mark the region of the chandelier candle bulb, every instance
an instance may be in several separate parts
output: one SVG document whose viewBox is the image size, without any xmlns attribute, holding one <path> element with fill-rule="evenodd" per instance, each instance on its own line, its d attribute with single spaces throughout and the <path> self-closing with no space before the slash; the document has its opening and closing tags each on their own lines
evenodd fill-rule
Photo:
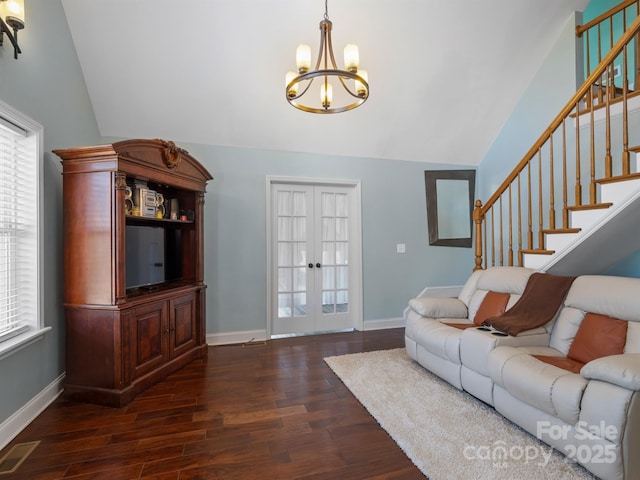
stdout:
<svg viewBox="0 0 640 480">
<path fill-rule="evenodd" d="M 330 107 L 332 100 L 332 85 L 328 83 L 323 83 L 321 86 L 321 98 L 322 106 L 326 109 Z"/>
<path fill-rule="evenodd" d="M 5 1 L 0 1 L 0 11 L 7 24 L 14 28 L 20 29 L 24 27 L 24 21 L 25 17 L 24 12 L 24 0 L 7 0 Z M 20 25 L 15 27 L 14 24 Z"/>
<path fill-rule="evenodd" d="M 360 97 L 362 97 L 366 95 L 367 89 L 363 83 L 358 80 L 355 80 L 355 86 L 356 94 Z M 359 72 L 358 70 L 358 74 L 368 85 L 368 74 L 366 70 L 360 70 Z"/>
<path fill-rule="evenodd" d="M 290 88 L 288 87 L 292 80 L 293 81 L 297 76 L 296 72 L 290 71 L 286 73 L 286 84 L 288 88 L 287 95 L 291 98 L 295 97 L 298 93 L 298 83 L 293 84 Z"/>
<path fill-rule="evenodd" d="M 359 60 L 359 56 L 358 47 L 352 44 L 347 44 L 344 49 L 344 57 L 345 69 L 350 72 L 355 73 L 358 71 Z"/>
<path fill-rule="evenodd" d="M 311 64 L 311 51 L 309 46 L 304 44 L 300 44 L 296 50 L 296 62 L 299 74 L 305 73 L 309 71 Z"/>
</svg>

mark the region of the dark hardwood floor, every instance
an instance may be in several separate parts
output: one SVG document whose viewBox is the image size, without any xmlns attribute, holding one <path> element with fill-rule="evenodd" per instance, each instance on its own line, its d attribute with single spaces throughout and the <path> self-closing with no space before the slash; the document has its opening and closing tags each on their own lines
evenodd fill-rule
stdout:
<svg viewBox="0 0 640 480">
<path fill-rule="evenodd" d="M 113 480 L 138 478 L 164 480 L 219 479 L 247 480 L 296 479 L 312 480 L 421 479 L 425 478 L 322 360 L 326 356 L 403 347 L 403 328 L 377 331 L 342 333 L 273 340 L 262 346 L 210 346 L 208 359 L 195 361 L 143 393 L 127 406 L 120 409 L 56 400 L 0 454 L 0 458 L 16 443 L 40 440 L 40 444 L 14 474 L 0 475 L 0 480 L 106 479 Z"/>
</svg>

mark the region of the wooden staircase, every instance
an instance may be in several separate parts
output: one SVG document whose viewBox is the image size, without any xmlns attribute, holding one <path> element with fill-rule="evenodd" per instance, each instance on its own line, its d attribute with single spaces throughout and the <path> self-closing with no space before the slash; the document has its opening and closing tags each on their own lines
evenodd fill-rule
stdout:
<svg viewBox="0 0 640 480">
<path fill-rule="evenodd" d="M 559 274 L 585 274 L 603 271 L 640 248 L 640 159 L 636 153 L 635 173 L 598 180 L 600 204 L 569 207 L 569 229 L 544 229 L 544 249 L 523 251 L 523 266 Z"/>
<path fill-rule="evenodd" d="M 475 269 L 496 265 L 519 265 L 559 274 L 600 273 L 640 248 L 640 130 L 637 125 L 640 114 L 640 81 L 636 74 L 640 58 L 635 45 L 640 44 L 640 2 L 627 0 L 587 25 L 578 27 L 576 34 L 588 37 L 591 28 L 596 31 L 600 43 L 601 23 L 609 23 L 609 30 L 613 31 L 613 20 L 622 14 L 625 29 L 617 42 L 611 41 L 611 48 L 591 72 L 578 90 L 484 206 L 478 199 L 473 215 L 475 226 Z M 613 86 L 603 90 L 602 85 Z M 627 26 L 629 17 L 634 20 Z"/>
</svg>

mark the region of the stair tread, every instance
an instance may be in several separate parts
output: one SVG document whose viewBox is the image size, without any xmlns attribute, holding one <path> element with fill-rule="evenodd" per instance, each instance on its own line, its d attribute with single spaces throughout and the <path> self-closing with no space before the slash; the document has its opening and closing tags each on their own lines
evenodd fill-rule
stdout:
<svg viewBox="0 0 640 480">
<path fill-rule="evenodd" d="M 547 255 L 551 255 L 555 253 L 555 250 L 537 249 L 524 249 L 519 251 L 523 254 L 536 254 Z"/>
<path fill-rule="evenodd" d="M 637 173 L 632 173 L 624 175 L 615 176 L 606 178 L 597 179 L 595 183 L 605 184 L 619 182 L 629 180 L 640 179 L 640 172 L 635 172 Z"/>
<path fill-rule="evenodd" d="M 605 209 L 610 207 L 614 204 L 610 202 L 604 202 L 606 203 L 588 204 L 576 206 L 570 206 L 566 208 L 570 211 L 592 210 L 593 209 Z"/>
<path fill-rule="evenodd" d="M 581 228 L 560 228 L 556 229 L 544 229 L 541 231 L 545 234 L 570 234 L 579 233 L 581 230 Z"/>
</svg>

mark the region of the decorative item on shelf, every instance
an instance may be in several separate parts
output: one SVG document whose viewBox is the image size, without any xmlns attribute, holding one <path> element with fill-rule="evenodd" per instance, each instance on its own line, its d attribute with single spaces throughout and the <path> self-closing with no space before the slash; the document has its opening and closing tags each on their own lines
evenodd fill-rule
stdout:
<svg viewBox="0 0 640 480">
<path fill-rule="evenodd" d="M 132 193 L 132 189 L 130 186 L 126 186 L 125 189 L 125 214 L 128 215 L 132 215 L 134 206 L 133 204 Z"/>
<path fill-rule="evenodd" d="M 173 198 L 168 201 L 170 208 L 170 219 L 174 220 L 178 220 L 179 210 L 179 203 L 177 198 Z"/>
<path fill-rule="evenodd" d="M 156 218 L 162 219 L 165 215 L 164 196 L 160 193 L 156 193 Z"/>
<path fill-rule="evenodd" d="M 18 44 L 18 31 L 25 27 L 25 21 L 24 0 L 0 0 L 0 46 L 3 45 L 4 34 L 6 34 L 14 49 L 14 59 L 18 59 L 18 54 L 22 53 L 22 52 Z"/>
<path fill-rule="evenodd" d="M 320 29 L 321 33 L 319 51 L 314 69 L 310 71 L 311 65 L 311 53 L 309 45 L 300 44 L 296 49 L 297 72 L 289 71 L 286 75 L 286 88 L 285 95 L 290 104 L 301 110 L 312 113 L 338 113 L 354 109 L 366 101 L 369 96 L 368 76 L 366 70 L 358 70 L 359 57 L 358 46 L 349 44 L 345 47 L 344 52 L 345 70 L 338 69 L 334 56 L 331 38 L 332 23 L 328 16 L 327 0 L 325 0 L 325 9 L 324 18 L 320 23 Z M 302 104 L 301 98 L 306 94 L 316 77 L 319 77 L 319 106 L 313 106 Z M 330 80 L 338 81 L 343 89 L 335 89 L 339 107 L 333 103 L 333 86 Z M 348 86 L 349 80 L 353 80 L 353 87 Z"/>
</svg>

